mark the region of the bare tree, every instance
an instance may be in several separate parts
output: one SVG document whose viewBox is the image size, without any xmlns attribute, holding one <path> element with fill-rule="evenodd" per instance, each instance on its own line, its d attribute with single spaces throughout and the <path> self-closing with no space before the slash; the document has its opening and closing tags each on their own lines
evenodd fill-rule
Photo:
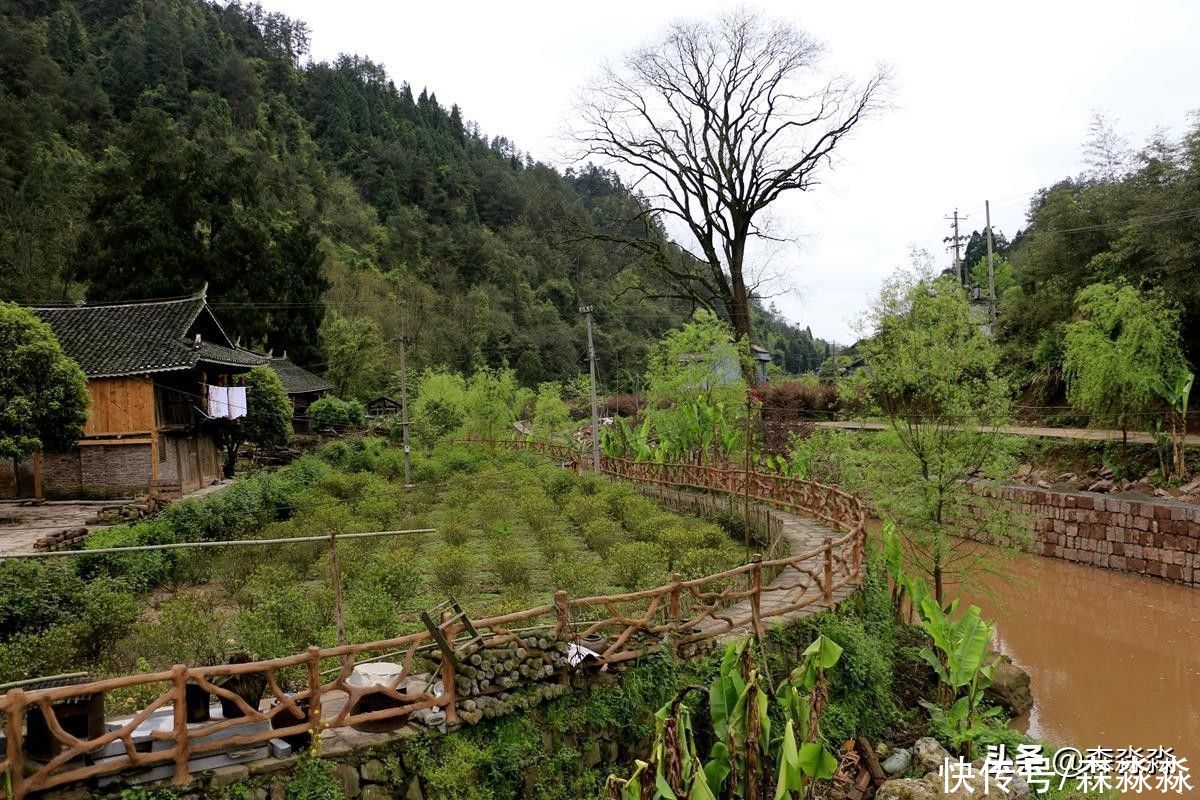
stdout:
<svg viewBox="0 0 1200 800">
<path fill-rule="evenodd" d="M 880 68 L 861 85 L 843 77 L 821 78 L 817 70 L 823 46 L 787 22 L 769 20 L 752 11 L 738 10 L 710 22 L 680 22 L 669 27 L 663 39 L 630 54 L 619 67 L 608 67 L 580 99 L 577 139 L 589 155 L 636 174 L 636 186 L 646 199 L 645 237 L 636 240 L 621 234 L 603 237 L 624 242 L 649 255 L 671 284 L 672 294 L 728 314 L 739 338 L 750 335 L 749 305 L 758 284 L 746 276 L 747 245 L 756 240 L 773 239 L 765 223 L 767 208 L 786 191 L 812 189 L 822 168 L 829 166 L 834 149 L 868 114 L 880 107 L 887 74 Z M 664 237 L 651 235 L 671 218 L 683 222 L 699 247 L 674 254 L 662 248 Z"/>
</svg>

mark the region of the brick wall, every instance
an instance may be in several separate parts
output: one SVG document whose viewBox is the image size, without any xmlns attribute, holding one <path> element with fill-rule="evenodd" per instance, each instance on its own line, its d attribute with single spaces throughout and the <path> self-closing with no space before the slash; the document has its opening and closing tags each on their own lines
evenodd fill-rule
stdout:
<svg viewBox="0 0 1200 800">
<path fill-rule="evenodd" d="M 151 458 L 156 457 L 149 444 L 135 445 L 95 445 L 80 448 L 81 495 L 85 497 L 113 497 L 145 494 L 149 487 L 151 472 Z"/>
<path fill-rule="evenodd" d="M 1062 492 L 1024 487 L 1005 487 L 1000 494 L 1028 524 L 1041 552 L 1047 556 L 1109 569 L 1157 577 L 1189 585 L 1200 586 L 1200 506 L 1168 501 L 1132 500 L 1085 492 Z"/>
</svg>

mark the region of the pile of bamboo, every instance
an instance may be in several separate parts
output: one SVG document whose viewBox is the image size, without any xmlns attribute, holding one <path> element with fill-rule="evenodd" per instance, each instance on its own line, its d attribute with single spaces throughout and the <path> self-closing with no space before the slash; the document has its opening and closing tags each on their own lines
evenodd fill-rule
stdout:
<svg viewBox="0 0 1200 800">
<path fill-rule="evenodd" d="M 527 636 L 487 643 L 472 653 L 459 658 L 455 671 L 455 686 L 457 691 L 459 716 L 469 724 L 533 707 L 543 701 L 566 693 L 570 689 L 565 683 L 547 683 L 567 667 L 568 643 L 554 638 Z"/>
</svg>

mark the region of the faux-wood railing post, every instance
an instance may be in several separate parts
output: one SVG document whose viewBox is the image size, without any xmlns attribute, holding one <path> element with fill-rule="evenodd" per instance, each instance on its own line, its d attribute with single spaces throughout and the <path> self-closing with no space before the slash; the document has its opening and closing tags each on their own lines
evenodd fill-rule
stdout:
<svg viewBox="0 0 1200 800">
<path fill-rule="evenodd" d="M 761 618 L 762 574 L 762 554 L 754 554 L 753 559 L 753 569 L 751 575 L 752 587 L 751 601 L 752 621 L 755 635 L 761 637 L 763 632 Z"/>
<path fill-rule="evenodd" d="M 569 610 L 567 592 L 564 590 L 556 590 L 554 597 L 554 602 L 556 617 L 556 637 L 562 639 L 568 638 L 570 631 L 570 627 Z"/>
<path fill-rule="evenodd" d="M 174 783 L 179 786 L 187 785 L 191 779 L 189 767 L 190 751 L 190 743 L 187 722 L 186 688 L 187 684 L 187 667 L 183 665 L 176 665 L 172 668 L 173 700 L 173 736 L 175 743 L 175 766 Z"/>
<path fill-rule="evenodd" d="M 825 537 L 823 542 L 824 554 L 824 567 L 823 586 L 824 598 L 827 603 L 832 603 L 833 564 L 832 537 Z"/>
<path fill-rule="evenodd" d="M 674 572 L 671 577 L 672 585 L 669 603 L 669 610 L 670 620 L 675 631 L 678 632 L 681 621 L 681 613 L 680 602 L 682 578 L 679 572 Z"/>
<path fill-rule="evenodd" d="M 13 800 L 22 800 L 26 797 L 23 746 L 23 728 L 26 704 L 24 691 L 18 688 L 8 691 L 9 703 L 6 710 L 6 729 L 8 773 Z"/>
<path fill-rule="evenodd" d="M 307 650 L 308 657 L 307 665 L 309 692 L 309 716 L 310 728 L 314 742 L 319 740 L 323 724 L 321 704 L 322 687 L 320 673 L 320 647 L 310 646 Z"/>
<path fill-rule="evenodd" d="M 861 576 L 861 569 L 863 545 L 864 543 L 865 529 L 861 529 L 854 539 L 852 553 L 853 576 L 857 581 Z"/>
</svg>

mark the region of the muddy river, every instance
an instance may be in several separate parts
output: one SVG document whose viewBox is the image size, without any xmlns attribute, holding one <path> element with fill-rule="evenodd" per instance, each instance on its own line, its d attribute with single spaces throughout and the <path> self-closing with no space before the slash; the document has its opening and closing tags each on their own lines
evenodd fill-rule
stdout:
<svg viewBox="0 0 1200 800">
<path fill-rule="evenodd" d="M 997 620 L 997 646 L 1031 674 L 1035 705 L 1026 719 L 1017 722 L 1032 735 L 1057 743 L 1081 747 L 1172 746 L 1193 765 L 1200 765 L 1200 590 L 1032 555 L 1021 555 L 1008 565 L 1009 579 L 988 581 L 992 593 L 979 593 L 969 599 L 982 607 L 985 617 Z"/>
</svg>

